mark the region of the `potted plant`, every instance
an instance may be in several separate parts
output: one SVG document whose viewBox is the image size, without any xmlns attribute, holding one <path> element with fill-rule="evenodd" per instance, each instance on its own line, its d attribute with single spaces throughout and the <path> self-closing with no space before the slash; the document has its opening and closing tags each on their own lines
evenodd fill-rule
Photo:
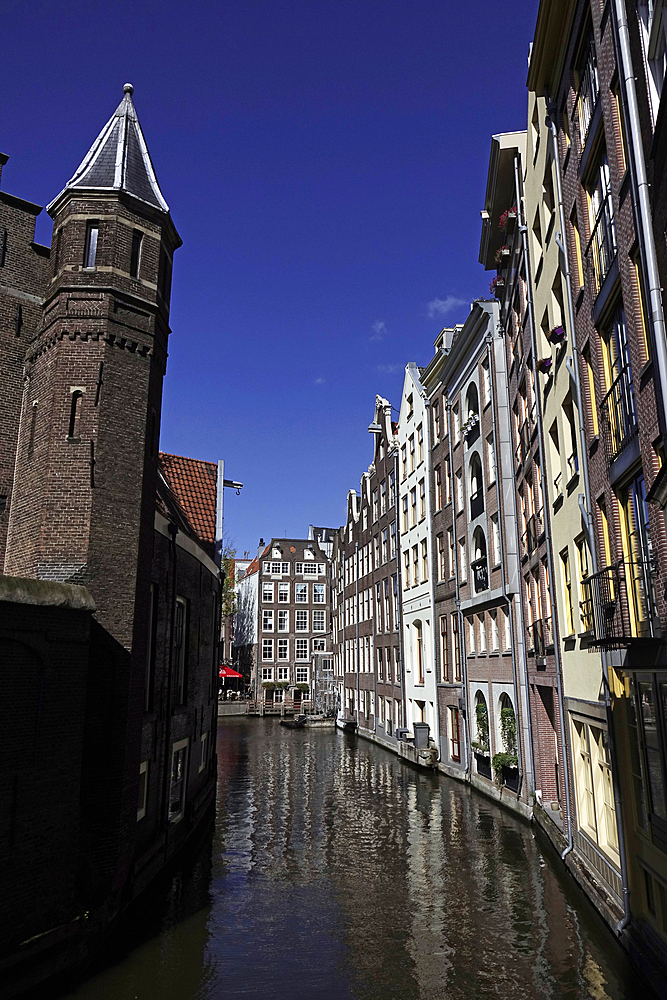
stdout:
<svg viewBox="0 0 667 1000">
<path fill-rule="evenodd" d="M 280 689 L 285 690 L 288 688 L 289 684 L 287 681 L 279 681 L 276 686 Z"/>
<path fill-rule="evenodd" d="M 495 263 L 498 265 L 501 265 L 504 258 L 509 257 L 511 253 L 510 247 L 506 244 L 497 250 L 494 256 Z"/>
<path fill-rule="evenodd" d="M 546 375 L 550 373 L 553 363 L 553 359 L 549 357 L 538 360 L 536 367 L 539 372 Z"/>
<path fill-rule="evenodd" d="M 505 279 L 500 276 L 496 276 L 491 280 L 489 287 L 491 294 L 498 298 L 500 297 L 498 292 L 504 288 L 505 284 Z"/>
<path fill-rule="evenodd" d="M 517 210 L 516 206 L 514 206 L 501 214 L 499 221 L 499 229 L 504 232 L 510 232 L 517 217 Z"/>
<path fill-rule="evenodd" d="M 272 691 L 274 690 L 276 686 L 274 682 L 268 681 L 264 681 L 266 682 L 262 682 L 262 686 L 265 691 Z"/>
<path fill-rule="evenodd" d="M 550 332 L 547 338 L 551 344 L 557 345 L 561 344 L 565 341 L 566 337 L 565 331 L 563 326 L 555 326 Z"/>
<path fill-rule="evenodd" d="M 516 727 L 516 718 L 513 708 L 507 706 L 501 709 L 500 720 L 501 739 L 504 747 L 504 751 L 493 754 L 492 763 L 495 779 L 499 785 L 505 785 L 516 791 L 519 786 L 518 759 L 518 751 Z"/>
<path fill-rule="evenodd" d="M 296 686 L 297 689 L 302 692 L 308 692 L 309 690 L 309 685 L 306 683 L 297 683 Z"/>
</svg>

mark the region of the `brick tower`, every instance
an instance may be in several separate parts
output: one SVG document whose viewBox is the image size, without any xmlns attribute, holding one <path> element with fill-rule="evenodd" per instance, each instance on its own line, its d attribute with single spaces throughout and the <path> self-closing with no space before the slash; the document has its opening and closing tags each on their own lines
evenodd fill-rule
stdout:
<svg viewBox="0 0 667 1000">
<path fill-rule="evenodd" d="M 99 622 L 120 642 L 141 657 L 145 636 L 134 625 L 146 620 L 153 533 L 162 386 L 166 366 L 172 257 L 181 242 L 162 196 L 132 100 L 133 87 L 126 83 L 122 101 L 70 181 L 47 209 L 55 222 L 41 324 L 27 349 L 16 465 L 5 560 L 5 574 L 83 584 L 88 587 L 96 603 Z"/>
</svg>

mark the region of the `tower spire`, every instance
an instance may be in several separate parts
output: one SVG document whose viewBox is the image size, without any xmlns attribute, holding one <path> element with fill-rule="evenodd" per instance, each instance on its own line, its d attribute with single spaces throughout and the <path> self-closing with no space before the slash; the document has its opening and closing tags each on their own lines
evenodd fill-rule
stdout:
<svg viewBox="0 0 667 1000">
<path fill-rule="evenodd" d="M 132 84 L 126 83 L 123 88 L 124 94 L 122 101 L 102 130 L 78 168 L 61 193 L 48 207 L 49 212 L 65 192 L 72 190 L 113 191 L 122 190 L 157 209 L 169 214 L 169 208 L 161 192 L 150 156 L 132 99 L 134 89 Z"/>
</svg>

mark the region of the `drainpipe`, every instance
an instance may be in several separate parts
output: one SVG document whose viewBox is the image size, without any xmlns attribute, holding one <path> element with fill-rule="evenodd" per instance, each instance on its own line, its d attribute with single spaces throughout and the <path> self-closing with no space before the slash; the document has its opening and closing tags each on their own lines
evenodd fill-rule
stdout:
<svg viewBox="0 0 667 1000">
<path fill-rule="evenodd" d="M 432 672 L 434 683 L 434 717 L 436 733 L 436 744 L 439 759 L 441 759 L 440 730 L 440 725 L 437 680 L 437 660 L 435 608 L 435 591 L 433 550 L 432 541 L 433 536 L 432 527 L 431 500 L 431 456 L 430 433 L 431 415 L 430 402 L 425 389 L 422 389 L 422 397 L 424 405 L 424 412 L 423 425 L 425 425 L 425 461 L 426 467 L 425 474 L 427 541 L 427 550 L 429 565 L 432 636 Z"/>
<path fill-rule="evenodd" d="M 522 221 L 520 227 L 522 242 L 522 250 L 528 279 L 526 283 L 526 292 L 531 343 L 533 384 L 536 398 L 535 402 L 538 431 L 538 448 L 541 472 L 545 474 L 546 468 L 544 449 L 542 415 L 538 388 L 536 361 L 537 350 L 532 293 L 532 278 L 527 243 L 527 228 L 523 219 L 524 213 L 522 209 Z M 563 775 L 565 790 L 568 837 L 568 845 L 562 855 L 563 859 L 573 846 L 573 836 L 571 812 L 569 762 L 563 711 L 561 680 L 562 663 L 559 636 L 554 635 L 554 647 L 558 700 L 559 726 L 563 760 Z M 547 502 L 548 492 L 542 485 L 545 537 L 547 553 L 547 576 L 550 595 L 552 595 L 552 623 L 554 620 L 553 608 L 556 592 L 553 574 L 553 553 Z M 514 159 L 515 186 L 518 206 L 520 193 L 518 157 Z M 562 214 L 562 204 L 560 188 L 560 177 L 557 182 L 560 209 Z M 523 207 L 523 198 L 520 203 Z"/>
<path fill-rule="evenodd" d="M 400 516 L 399 467 L 399 452 L 398 445 L 394 447 L 394 469 L 395 485 L 394 496 L 396 527 L 396 585 L 397 589 L 395 605 L 398 618 L 395 626 L 398 632 L 399 646 L 400 681 L 401 695 L 401 724 L 400 728 L 405 728 L 406 709 L 405 702 L 405 687 L 403 654 L 402 631 L 403 627 L 402 616 L 402 580 L 401 575 Z"/>
<path fill-rule="evenodd" d="M 177 589 L 177 558 L 176 539 L 179 528 L 174 522 L 170 521 L 167 525 L 170 537 L 170 549 L 172 570 L 171 616 L 169 634 L 168 668 L 165 686 L 166 696 L 165 731 L 165 746 L 164 769 L 162 787 L 162 794 L 161 817 L 165 832 L 165 843 L 164 852 L 167 853 L 169 824 L 168 814 L 169 789 L 171 770 L 171 717 L 172 703 L 171 694 L 173 663 L 175 616 Z"/>
<path fill-rule="evenodd" d="M 494 366 L 492 362 L 492 336 L 487 334 L 487 362 L 489 369 L 489 382 L 491 402 L 491 410 L 494 415 L 494 432 L 493 439 L 494 451 L 496 500 L 498 511 L 502 593 L 508 607 L 510 626 L 510 640 L 512 660 L 514 699 L 518 711 L 522 705 L 522 715 L 526 717 L 528 725 L 528 751 L 529 769 L 534 781 L 534 767 L 531 718 L 528 691 L 524 700 L 520 700 L 516 648 L 515 634 L 514 617 L 514 600 L 508 595 L 503 537 L 505 532 L 501 530 L 500 517 L 504 509 L 501 503 L 501 493 L 500 480 L 502 467 L 499 461 L 495 414 Z M 523 784 L 524 770 L 521 761 L 521 754 L 517 753 L 520 792 Z M 521 740 L 525 754 L 525 740 Z M 517 734 L 518 740 L 521 729 Z"/>
<path fill-rule="evenodd" d="M 446 391 L 447 432 L 449 444 L 450 475 L 449 479 L 450 501 L 452 508 L 452 528 L 454 548 L 453 556 L 455 577 L 455 602 L 458 621 L 457 639 L 459 664 L 461 669 L 464 710 L 464 728 L 466 740 L 466 772 L 472 776 L 472 753 L 469 716 L 467 662 L 465 655 L 463 640 L 463 615 L 461 609 L 460 588 L 458 558 L 458 541 L 456 529 L 456 515 L 453 491 L 453 449 L 451 427 L 451 411 L 452 405 L 449 395 L 448 388 Z"/>
<path fill-rule="evenodd" d="M 556 240 L 562 257 L 566 281 L 568 319 L 571 332 L 574 363 L 567 359 L 567 368 L 574 385 L 579 419 L 579 429 L 581 464 L 584 483 L 584 497 L 579 496 L 579 505 L 585 522 L 593 573 L 599 572 L 592 515 L 591 493 L 579 370 L 579 363 L 570 268 L 563 235 L 566 232 L 556 128 L 551 107 L 547 97 L 548 123 L 552 141 L 552 155 L 556 171 L 556 192 L 558 204 L 560 232 L 556 234 Z M 624 915 L 617 927 L 617 934 L 621 933 L 630 920 L 629 897 L 624 825 L 621 807 L 616 745 L 611 706 L 608 665 L 606 650 L 600 649 L 608 737 L 610 745 L 612 780 L 619 845 Z M 567 849 L 563 853 L 563 859 L 572 848 L 571 822 L 569 826 L 570 836 Z M 617 5 L 623 6 L 622 0 L 616 0 Z M 661 336 L 664 342 L 664 323 Z"/>
</svg>

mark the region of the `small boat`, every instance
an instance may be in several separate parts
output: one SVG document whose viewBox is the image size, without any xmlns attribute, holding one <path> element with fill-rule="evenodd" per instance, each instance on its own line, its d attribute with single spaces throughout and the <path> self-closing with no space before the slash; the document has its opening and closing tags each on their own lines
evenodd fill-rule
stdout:
<svg viewBox="0 0 667 1000">
<path fill-rule="evenodd" d="M 284 726 L 291 729 L 298 729 L 305 728 L 307 721 L 307 717 L 304 715 L 300 715 L 292 719 L 280 718 L 280 725 Z"/>
</svg>

